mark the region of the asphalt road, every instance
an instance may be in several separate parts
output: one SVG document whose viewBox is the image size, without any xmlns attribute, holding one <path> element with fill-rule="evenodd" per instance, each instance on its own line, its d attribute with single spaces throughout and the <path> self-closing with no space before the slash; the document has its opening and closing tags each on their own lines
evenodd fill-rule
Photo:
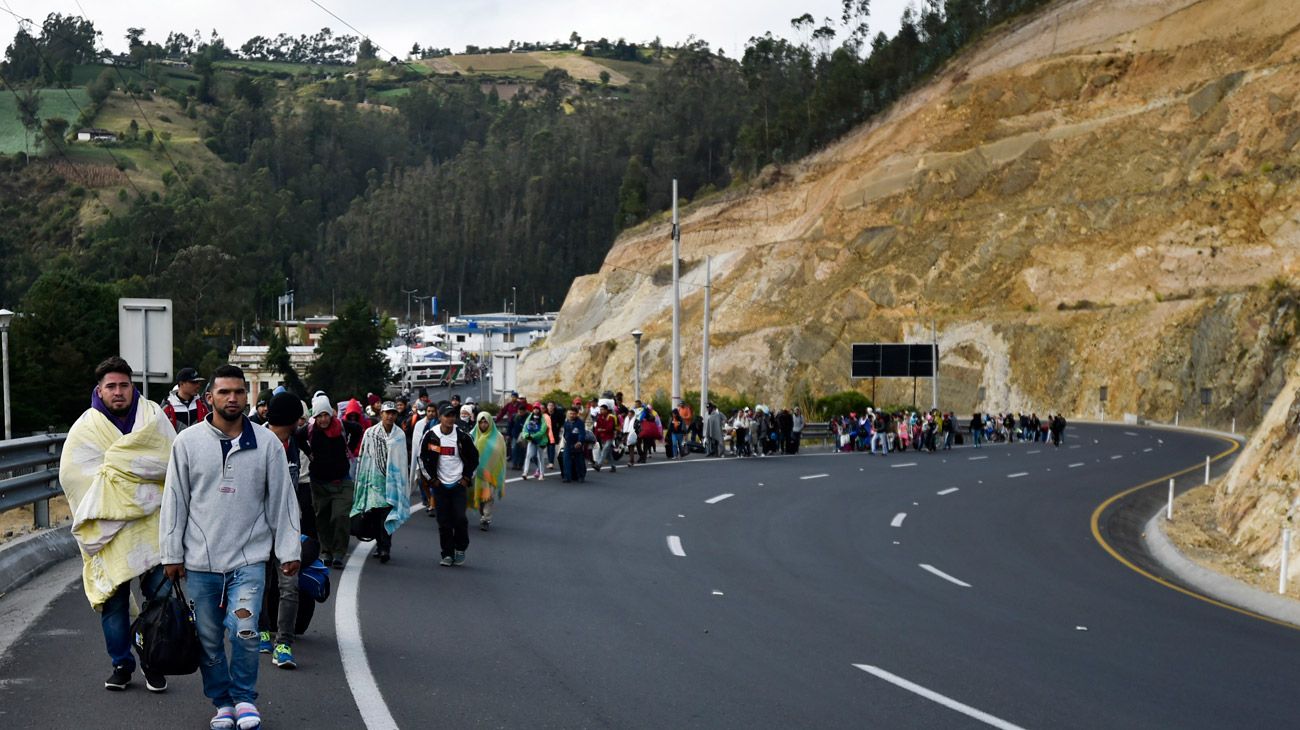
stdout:
<svg viewBox="0 0 1300 730">
<path fill-rule="evenodd" d="M 1300 632 L 1195 600 L 1143 577 L 1108 555 L 1092 534 L 1092 511 L 1122 489 L 1186 468 L 1225 450 L 1218 438 L 1153 429 L 1077 426 L 1061 449 L 1039 444 L 874 457 L 862 454 L 651 464 L 612 475 L 589 473 L 585 484 L 562 484 L 558 478 L 510 484 L 490 533 L 473 530 L 465 567 L 438 568 L 435 521 L 418 514 L 395 536 L 392 564 L 382 565 L 357 551 L 298 648 L 301 669 L 288 673 L 263 662 L 260 705 L 268 728 L 422 726 L 537 728 L 629 727 L 1076 728 L 1264 728 L 1298 726 L 1290 699 Z M 210 713 L 195 677 L 176 678 L 167 695 L 111 694 L 99 689 L 108 669 L 95 616 L 74 583 L 0 660 L 0 725 L 7 727 L 203 727 Z M 358 627 L 364 651 L 335 644 L 335 624 L 346 633 Z M 355 591 L 355 611 L 342 597 Z"/>
</svg>

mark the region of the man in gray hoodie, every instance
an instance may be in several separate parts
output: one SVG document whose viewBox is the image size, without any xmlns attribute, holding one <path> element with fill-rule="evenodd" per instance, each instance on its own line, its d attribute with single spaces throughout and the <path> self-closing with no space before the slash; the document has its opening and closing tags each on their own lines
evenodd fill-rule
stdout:
<svg viewBox="0 0 1300 730">
<path fill-rule="evenodd" d="M 247 384 L 240 368 L 225 364 L 214 371 L 211 390 L 212 414 L 173 442 L 161 509 L 160 543 L 165 574 L 173 581 L 185 576 L 204 655 L 200 665 L 205 694 L 218 709 L 209 726 L 215 730 L 250 730 L 261 725 L 255 704 L 259 649 L 258 620 L 265 583 L 265 565 L 273 550 L 285 575 L 293 576 L 298 570 L 300 554 L 300 513 L 284 450 L 271 430 L 257 427 L 244 415 L 248 401 Z M 233 628 L 230 658 L 226 652 L 226 624 Z"/>
</svg>

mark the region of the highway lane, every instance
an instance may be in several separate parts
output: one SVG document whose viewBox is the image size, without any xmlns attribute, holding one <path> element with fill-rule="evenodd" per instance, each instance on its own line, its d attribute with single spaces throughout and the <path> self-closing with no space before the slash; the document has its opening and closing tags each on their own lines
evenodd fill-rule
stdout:
<svg viewBox="0 0 1300 730">
<path fill-rule="evenodd" d="M 438 568 L 434 522 L 418 514 L 397 534 L 392 564 L 366 563 L 359 578 L 359 624 L 369 665 L 387 711 L 401 728 L 434 722 L 481 727 L 770 727 L 792 723 L 831 727 L 1044 727 L 1254 727 L 1287 725 L 1291 714 L 1282 702 L 1297 632 L 1215 607 L 1162 587 L 1121 565 L 1098 546 L 1089 527 L 1093 507 L 1117 491 L 1200 461 L 1223 448 L 1219 439 L 1157 430 L 1084 426 L 1071 428 L 1066 446 L 1018 445 L 883 457 L 852 454 L 663 464 L 590 476 L 586 484 L 562 484 L 556 479 L 511 484 L 491 533 L 472 532 L 467 566 Z M 23 683 L 0 682 L 0 711 L 39 717 L 56 692 L 32 688 L 57 679 L 61 656 L 77 663 L 72 675 L 101 679 L 98 632 L 78 592 L 63 597 L 0 665 L 0 681 L 22 665 Z M 350 728 L 361 724 L 333 655 L 330 663 L 296 675 L 264 668 L 267 724 L 326 716 Z M 318 662 L 332 638 L 332 601 L 303 645 Z M 121 706 L 95 682 L 86 696 L 89 707 Z M 140 694 L 131 704 L 175 709 L 178 699 Z M 203 706 L 192 677 L 181 701 L 186 709 Z M 49 634 L 67 625 L 79 633 L 63 641 Z M 678 537 L 684 557 L 673 554 L 668 537 Z"/>
</svg>

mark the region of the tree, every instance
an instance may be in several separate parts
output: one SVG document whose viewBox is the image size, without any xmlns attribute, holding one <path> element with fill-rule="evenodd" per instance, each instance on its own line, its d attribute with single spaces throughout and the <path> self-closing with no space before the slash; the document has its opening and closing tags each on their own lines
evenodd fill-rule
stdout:
<svg viewBox="0 0 1300 730">
<path fill-rule="evenodd" d="M 285 388 L 301 400 L 307 400 L 307 388 L 292 365 L 290 356 L 287 350 L 286 338 L 277 330 L 273 330 L 267 340 L 268 351 L 264 361 L 264 365 L 282 376 Z"/>
<path fill-rule="evenodd" d="M 365 299 L 359 297 L 350 301 L 336 320 L 328 327 L 317 348 L 318 357 L 309 370 L 309 379 L 314 389 L 325 391 L 337 399 L 383 391 L 391 376 L 387 362 L 380 350 L 382 344 L 381 327 L 372 320 L 370 308 Z"/>
<path fill-rule="evenodd" d="M 39 147 L 41 140 L 39 136 L 41 121 L 39 115 L 41 100 L 40 92 L 33 88 L 29 87 L 16 97 L 16 116 L 26 131 L 25 138 L 25 152 L 30 155 L 30 149 L 27 145 L 27 140 L 31 135 L 36 134 L 35 144 Z"/>
<path fill-rule="evenodd" d="M 17 308 L 23 316 L 14 320 L 11 335 L 13 417 L 16 431 L 22 433 L 49 427 L 64 430 L 89 406 L 89 392 L 93 382 L 93 368 L 104 358 L 118 352 L 117 321 L 117 286 L 91 282 L 63 260 L 55 262 L 47 272 L 38 278 Z"/>
<path fill-rule="evenodd" d="M 66 142 L 65 136 L 69 126 L 69 121 L 60 117 L 50 117 L 44 121 L 43 130 L 45 139 L 57 150 L 62 150 Z"/>
<path fill-rule="evenodd" d="M 374 44 L 367 38 L 363 38 L 358 46 L 357 53 L 357 63 L 364 61 L 375 60 L 377 56 L 377 50 Z"/>
<path fill-rule="evenodd" d="M 644 219 L 646 212 L 646 191 L 647 179 L 643 165 L 639 157 L 635 156 L 629 158 L 624 176 L 618 194 L 618 211 L 615 223 L 615 229 L 621 229 L 634 225 Z"/>
</svg>

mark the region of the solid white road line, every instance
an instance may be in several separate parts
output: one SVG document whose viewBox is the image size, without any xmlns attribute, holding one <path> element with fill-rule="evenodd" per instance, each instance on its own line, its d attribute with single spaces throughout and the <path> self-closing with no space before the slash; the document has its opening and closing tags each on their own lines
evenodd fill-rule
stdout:
<svg viewBox="0 0 1300 730">
<path fill-rule="evenodd" d="M 1068 468 L 1074 468 L 1081 467 L 1085 465 L 1085 463 L 1081 462 L 1077 463 L 1073 463 L 1068 465 Z"/>
<path fill-rule="evenodd" d="M 716 504 L 735 495 L 731 493 L 724 493 L 707 500 L 706 501 L 707 504 Z"/>
<path fill-rule="evenodd" d="M 1006 478 L 1017 478 L 1026 476 L 1030 473 L 1026 472 L 1019 472 L 1017 473 L 1008 474 Z"/>
<path fill-rule="evenodd" d="M 972 456 L 967 458 L 969 459 L 967 460 L 983 460 L 989 458 L 986 456 Z"/>
<path fill-rule="evenodd" d="M 906 513 L 897 513 L 891 522 L 891 527 L 901 527 L 905 518 L 907 517 Z"/>
<path fill-rule="evenodd" d="M 830 475 L 825 473 L 818 474 L 808 475 L 800 477 L 801 480 L 808 480 L 822 478 L 827 477 Z"/>
<path fill-rule="evenodd" d="M 1120 455 L 1116 454 L 1118 455 L 1114 455 L 1110 456 L 1111 460 L 1115 460 L 1123 458 L 1123 455 Z"/>
<path fill-rule="evenodd" d="M 943 496 L 959 491 L 959 488 L 953 487 L 937 492 L 937 495 Z"/>
<path fill-rule="evenodd" d="M 1025 730 L 1023 728 L 955 700 L 877 667 L 864 664 L 854 664 L 855 667 L 908 691 L 921 696 L 943 706 L 1002 730 Z"/>
<path fill-rule="evenodd" d="M 927 564 L 919 564 L 919 567 L 933 574 L 959 586 L 968 588 L 972 587 L 971 585 L 939 570 L 931 565 Z"/>
<path fill-rule="evenodd" d="M 398 726 L 385 702 L 370 668 L 362 639 L 358 615 L 358 596 L 361 573 L 369 556 L 377 543 L 371 542 L 360 542 L 348 558 L 347 569 L 340 579 L 335 598 L 335 627 L 338 647 L 346 679 L 365 726 L 369 730 L 396 730 Z"/>
<path fill-rule="evenodd" d="M 673 555 L 680 557 L 686 557 L 686 553 L 685 553 L 679 536 L 673 535 L 667 536 L 667 542 L 669 549 Z"/>
<path fill-rule="evenodd" d="M 900 468 L 913 467 L 918 464 L 914 462 L 909 462 L 907 463 L 895 464 L 891 464 L 891 468 Z"/>
</svg>

